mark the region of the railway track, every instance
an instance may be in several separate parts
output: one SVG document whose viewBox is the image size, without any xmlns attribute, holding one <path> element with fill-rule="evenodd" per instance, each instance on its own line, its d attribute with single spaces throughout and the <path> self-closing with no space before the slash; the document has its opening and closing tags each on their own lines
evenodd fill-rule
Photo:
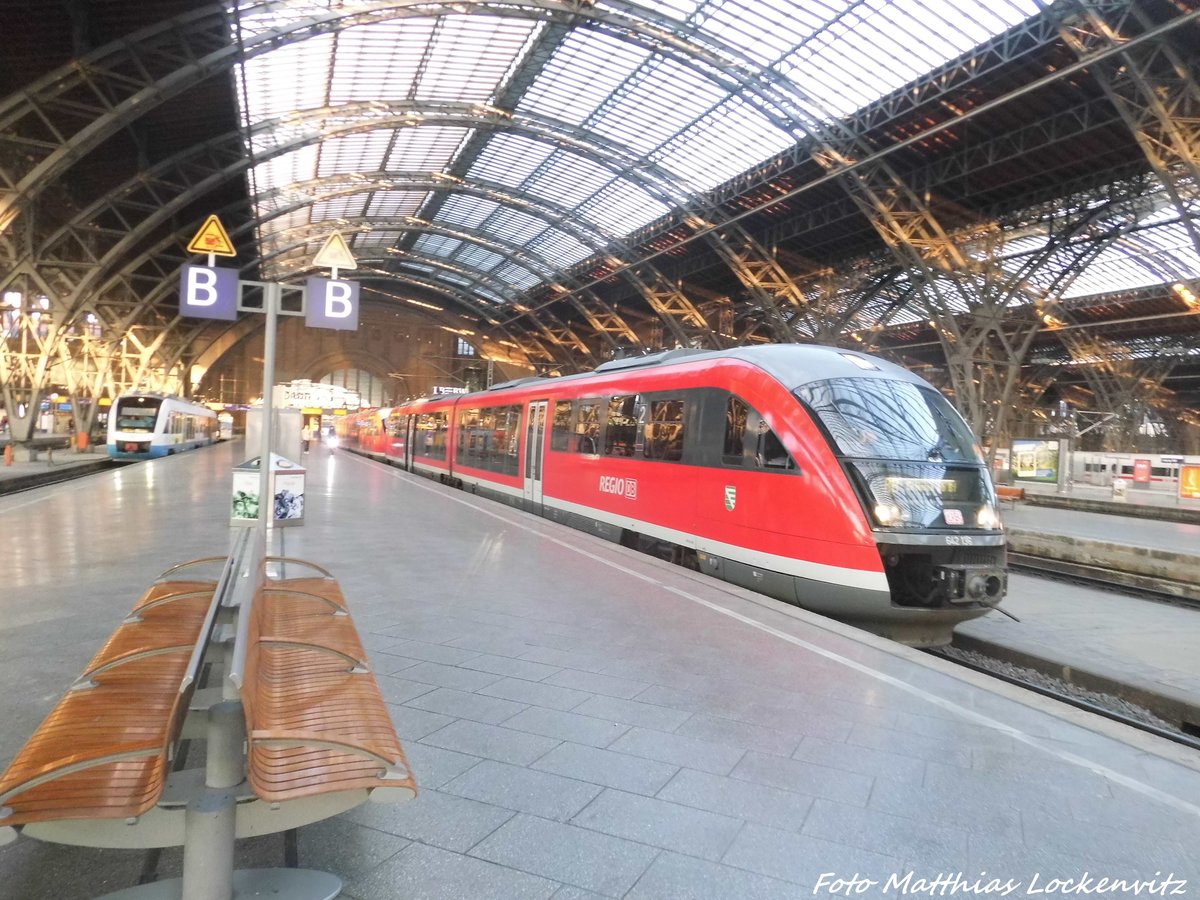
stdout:
<svg viewBox="0 0 1200 900">
<path fill-rule="evenodd" d="M 104 459 L 81 463 L 67 463 L 57 464 L 50 461 L 44 469 L 15 477 L 0 478 L 0 495 L 14 494 L 80 478 L 122 467 L 129 463 L 122 461 Z"/>
<path fill-rule="evenodd" d="M 964 651 L 953 646 L 947 649 L 938 648 L 926 649 L 926 653 L 954 664 L 998 679 L 1100 716 L 1200 751 L 1200 728 L 1196 733 L 1162 719 L 1152 711 L 1136 705 L 1115 695 L 1079 687 L 1047 673 L 989 657 L 977 651 Z"/>
<path fill-rule="evenodd" d="M 1076 583 L 1101 589 L 1118 591 L 1145 599 L 1191 608 L 1200 609 L 1200 588 L 1189 584 L 1045 557 L 1011 552 L 1007 556 L 1009 571 Z"/>
</svg>

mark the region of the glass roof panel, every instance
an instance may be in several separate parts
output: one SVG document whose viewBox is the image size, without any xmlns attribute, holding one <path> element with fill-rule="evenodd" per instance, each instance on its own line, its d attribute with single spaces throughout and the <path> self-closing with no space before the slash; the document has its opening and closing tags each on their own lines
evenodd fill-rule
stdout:
<svg viewBox="0 0 1200 900">
<path fill-rule="evenodd" d="M 424 100 L 485 102 L 493 96 L 505 76 L 522 53 L 537 23 L 526 20 L 504 19 L 479 16 L 452 16 L 440 19 L 432 42 L 423 61 L 423 70 L 416 89 L 416 98 Z"/>
<path fill-rule="evenodd" d="M 415 215 L 430 194 L 423 192 L 398 191 L 378 191 L 373 194 L 366 213 L 371 216 L 386 218 L 395 218 L 405 215 Z"/>
<path fill-rule="evenodd" d="M 298 109 L 310 109 L 323 106 L 326 102 L 326 88 L 336 39 L 331 35 L 321 35 L 304 41 L 286 43 L 269 53 L 261 54 L 248 60 L 244 67 L 239 67 L 238 97 L 250 96 L 249 119 L 254 122 L 286 115 Z M 245 78 L 246 91 L 244 95 L 240 78 Z M 303 77 L 297 77 L 297 73 L 303 73 Z"/>
<path fill-rule="evenodd" d="M 777 60 L 814 32 L 844 4 L 816 2 L 812 0 L 731 0 L 727 2 L 707 4 L 697 17 L 705 32 L 716 34 L 761 65 L 767 65 Z"/>
<path fill-rule="evenodd" d="M 315 172 L 320 148 L 314 144 L 256 165 L 253 171 L 254 190 L 256 194 L 271 190 L 285 187 L 296 182 L 309 180 Z"/>
<path fill-rule="evenodd" d="M 463 242 L 459 240 L 440 235 L 422 234 L 414 244 L 414 250 L 428 255 L 441 257 L 449 259 L 463 246 Z"/>
<path fill-rule="evenodd" d="M 647 51 L 608 35 L 591 32 L 572 32 L 556 51 L 538 79 L 517 105 L 518 110 L 544 114 L 572 124 L 582 124 L 651 54 Z"/>
<path fill-rule="evenodd" d="M 1158 285 L 1181 279 L 1200 277 L 1200 260 L 1186 228 L 1179 221 L 1172 221 L 1122 238 L 1102 252 L 1074 281 L 1062 296 L 1066 299 Z"/>
<path fill-rule="evenodd" d="M 516 187 L 543 165 L 554 151 L 554 147 L 547 143 L 534 140 L 525 136 L 511 133 L 496 133 L 489 140 L 483 151 L 470 169 L 467 177 Z"/>
<path fill-rule="evenodd" d="M 670 212 L 667 206 L 647 197 L 640 189 L 624 181 L 613 180 L 593 198 L 581 205 L 578 211 L 579 215 L 611 232 L 621 234 L 634 230 Z"/>
<path fill-rule="evenodd" d="M 849 5 L 843 14 L 787 54 L 777 68 L 812 98 L 811 109 L 821 119 L 845 116 L 977 45 L 982 40 L 976 22 L 990 21 L 989 34 L 995 34 L 1038 13 L 1038 0 L 1007 0 L 1001 4 L 978 0 L 923 0 L 919 2 L 890 3 L 874 0 Z"/>
<path fill-rule="evenodd" d="M 483 271 L 492 271 L 498 267 L 506 264 L 505 257 L 477 245 L 465 244 L 455 258 L 456 262 L 466 267 Z"/>
<path fill-rule="evenodd" d="M 659 13 L 674 19 L 683 20 L 691 16 L 704 4 L 702 0 L 650 0 L 642 5 Z"/>
<path fill-rule="evenodd" d="M 460 194 L 450 196 L 442 206 L 437 217 L 438 220 L 460 225 L 473 229 L 477 227 L 501 206 L 494 201 L 480 199 L 467 195 Z"/>
<path fill-rule="evenodd" d="M 366 194 L 359 194 L 316 201 L 310 208 L 310 221 L 315 223 L 332 218 L 356 218 L 364 215 L 367 198 Z"/>
<path fill-rule="evenodd" d="M 403 232 L 386 229 L 373 229 L 368 232 L 362 232 L 354 236 L 351 244 L 353 253 L 357 253 L 360 248 L 369 248 L 376 250 L 392 246 L 401 236 Z"/>
<path fill-rule="evenodd" d="M 330 82 L 329 103 L 339 104 L 357 100 L 405 100 L 412 96 L 422 60 L 434 31 L 436 19 L 406 19 L 406 20 L 348 29 L 338 37 L 337 59 Z"/>
<path fill-rule="evenodd" d="M 609 103 L 587 122 L 588 127 L 640 154 L 650 152 L 728 95 L 725 91 L 698 73 L 670 60 L 660 60 L 640 71 L 636 83 L 627 85 L 620 97 Z"/>
<path fill-rule="evenodd" d="M 734 96 L 708 114 L 684 134 L 668 142 L 653 158 L 666 169 L 685 179 L 697 190 L 710 189 L 787 149 L 794 142 L 757 110 Z M 739 140 L 731 139 L 735 134 Z"/>
<path fill-rule="evenodd" d="M 592 255 L 593 251 L 570 235 L 556 230 L 546 230 L 538 237 L 529 242 L 529 246 L 532 251 L 545 258 L 558 260 L 565 265 L 572 265 L 585 259 Z"/>
<path fill-rule="evenodd" d="M 525 268 L 509 263 L 496 270 L 495 275 L 502 280 L 520 290 L 528 290 L 540 284 L 544 279 Z"/>
<path fill-rule="evenodd" d="M 384 164 L 388 172 L 425 172 L 442 171 L 457 154 L 463 143 L 472 133 L 470 129 L 426 126 L 399 129 L 390 135 L 395 142 Z"/>
<path fill-rule="evenodd" d="M 382 169 L 385 154 L 391 142 L 392 132 L 388 130 L 363 133 L 325 140 L 320 146 L 319 161 L 316 173 L 318 177 L 350 172 L 373 172 Z"/>
<path fill-rule="evenodd" d="M 484 226 L 487 230 L 498 235 L 503 235 L 505 241 L 522 247 L 549 228 L 547 221 L 512 208 L 501 207 L 487 220 Z"/>
</svg>

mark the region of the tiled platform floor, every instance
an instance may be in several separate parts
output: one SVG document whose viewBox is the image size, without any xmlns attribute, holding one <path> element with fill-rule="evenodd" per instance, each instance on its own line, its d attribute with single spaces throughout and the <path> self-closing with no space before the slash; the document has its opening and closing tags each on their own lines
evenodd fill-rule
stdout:
<svg viewBox="0 0 1200 900">
<path fill-rule="evenodd" d="M 417 800 L 401 806 L 369 805 L 300 832 L 300 865 L 338 872 L 356 900 L 399 898 L 789 898 L 829 895 L 833 877 L 876 879 L 857 896 L 884 896 L 889 876 L 1013 879 L 1017 897 L 1062 878 L 1185 879 L 1186 896 L 1200 896 L 1200 766 L 1194 753 L 942 665 L 920 654 L 503 507 L 320 446 L 310 454 L 306 525 L 277 533 L 286 552 L 327 565 L 338 575 L 365 640 L 423 792 Z M 4 555 L 0 560 L 0 764 L 8 761 L 149 580 L 170 562 L 225 550 L 230 469 L 245 454 L 240 444 L 227 445 L 0 500 Z M 0 897 L 72 900 L 135 884 L 147 861 L 144 853 L 55 847 L 24 839 L 0 850 Z M 254 864 L 282 864 L 280 837 L 246 842 L 241 855 Z M 158 861 L 162 875 L 178 871 L 177 850 Z"/>
</svg>

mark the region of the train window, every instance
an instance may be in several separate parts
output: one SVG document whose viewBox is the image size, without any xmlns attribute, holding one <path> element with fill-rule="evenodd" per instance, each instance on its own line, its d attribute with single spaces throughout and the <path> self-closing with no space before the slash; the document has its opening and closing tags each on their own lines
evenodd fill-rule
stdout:
<svg viewBox="0 0 1200 900">
<path fill-rule="evenodd" d="M 794 390 L 797 397 L 821 424 L 834 443 L 839 454 L 847 458 L 900 460 L 918 462 L 965 462 L 979 465 L 984 461 L 967 425 L 944 397 L 932 389 L 905 381 L 879 378 L 848 378 L 844 377 L 810 383 Z"/>
<path fill-rule="evenodd" d="M 602 409 L 602 401 L 598 400 L 580 402 L 578 419 L 575 429 L 577 441 L 576 449 L 578 453 L 593 454 L 599 454 L 599 443 Z"/>
<path fill-rule="evenodd" d="M 414 454 L 428 458 L 445 460 L 447 455 L 447 446 L 448 417 L 446 412 L 421 413 L 417 419 Z"/>
<path fill-rule="evenodd" d="M 607 422 L 604 445 L 604 454 L 610 456 L 634 456 L 638 441 L 639 405 L 637 395 L 613 396 L 609 401 Z"/>
<path fill-rule="evenodd" d="M 485 416 L 492 429 L 491 451 L 486 466 L 489 470 L 504 474 L 513 475 L 518 474 L 521 411 L 518 405 L 484 409 Z"/>
<path fill-rule="evenodd" d="M 486 433 L 481 423 L 481 411 L 477 409 L 461 409 L 458 418 L 458 437 L 456 449 L 456 462 L 462 466 L 481 467 L 481 457 L 486 459 L 487 447 Z"/>
<path fill-rule="evenodd" d="M 520 406 L 508 406 L 461 410 L 459 414 L 459 432 L 455 460 L 461 465 L 511 475 L 518 475 Z"/>
<path fill-rule="evenodd" d="M 730 395 L 726 409 L 725 435 L 722 462 L 727 465 L 749 468 L 767 468 L 794 471 L 797 467 L 776 434 L 771 430 L 761 415 L 738 397 Z"/>
<path fill-rule="evenodd" d="M 551 439 L 551 450 L 566 451 L 573 449 L 571 445 L 572 431 L 572 419 L 573 407 L 571 401 L 559 401 L 555 402 Z"/>
<path fill-rule="evenodd" d="M 648 405 L 648 418 L 644 427 L 645 440 L 643 454 L 647 459 L 680 460 L 683 454 L 684 422 L 684 401 L 680 399 L 651 400 Z"/>
</svg>

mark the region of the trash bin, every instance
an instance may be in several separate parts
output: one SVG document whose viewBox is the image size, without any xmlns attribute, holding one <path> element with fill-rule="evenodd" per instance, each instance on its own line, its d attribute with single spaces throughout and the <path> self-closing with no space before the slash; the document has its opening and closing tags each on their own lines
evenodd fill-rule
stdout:
<svg viewBox="0 0 1200 900">
<path fill-rule="evenodd" d="M 303 524 L 306 470 L 293 461 L 277 454 L 272 454 L 269 478 L 269 491 L 273 500 L 271 504 L 272 516 L 271 524 L 278 526 Z M 232 492 L 231 525 L 251 525 L 257 522 L 261 504 L 259 495 L 260 485 L 260 457 L 256 457 L 234 467 Z"/>
<path fill-rule="evenodd" d="M 1126 497 L 1127 482 L 1122 478 L 1114 478 L 1112 481 L 1112 499 L 1116 501 L 1124 501 Z"/>
</svg>

